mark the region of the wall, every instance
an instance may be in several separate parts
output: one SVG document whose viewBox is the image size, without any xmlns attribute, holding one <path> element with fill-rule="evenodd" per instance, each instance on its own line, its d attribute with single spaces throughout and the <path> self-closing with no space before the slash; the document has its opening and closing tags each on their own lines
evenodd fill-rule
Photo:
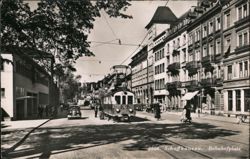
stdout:
<svg viewBox="0 0 250 159">
<path fill-rule="evenodd" d="M 10 64 L 4 63 L 4 69 L 2 73 L 1 71 L 1 87 L 4 88 L 5 88 L 5 97 L 1 98 L 1 106 L 8 114 L 12 119 L 14 115 L 13 103 L 14 99 L 13 101 L 13 68 L 12 64 Z M 13 61 L 13 56 L 10 54 L 1 54 L 1 55 L 4 59 L 8 59 L 12 61 Z"/>
</svg>

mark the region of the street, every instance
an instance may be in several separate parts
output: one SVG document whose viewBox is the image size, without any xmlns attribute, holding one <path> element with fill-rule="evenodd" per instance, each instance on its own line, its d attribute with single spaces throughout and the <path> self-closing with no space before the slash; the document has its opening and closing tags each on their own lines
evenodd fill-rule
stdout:
<svg viewBox="0 0 250 159">
<path fill-rule="evenodd" d="M 157 158 L 211 158 L 249 158 L 249 125 L 245 124 L 237 124 L 212 120 L 207 120 L 200 118 L 193 118 L 193 123 L 181 123 L 179 115 L 173 114 L 163 113 L 160 121 L 154 120 L 153 114 L 137 111 L 136 117 L 130 122 L 121 122 L 117 123 L 110 120 L 102 120 L 94 117 L 94 111 L 87 109 L 82 110 L 82 119 L 69 120 L 65 117 L 51 120 L 37 129 L 13 151 L 9 152 L 5 158 L 51 158 L 55 159 L 80 158 L 93 159 L 106 158 Z M 3 145 L 8 148 L 7 140 L 4 135 L 12 135 L 5 133 L 2 137 Z"/>
</svg>

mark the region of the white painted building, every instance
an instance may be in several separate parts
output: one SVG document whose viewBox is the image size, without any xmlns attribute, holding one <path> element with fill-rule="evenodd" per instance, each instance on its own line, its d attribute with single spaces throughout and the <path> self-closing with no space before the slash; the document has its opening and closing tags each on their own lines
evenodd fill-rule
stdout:
<svg viewBox="0 0 250 159">
<path fill-rule="evenodd" d="M 38 117 L 38 105 L 45 107 L 49 102 L 49 76 L 44 69 L 37 64 L 29 57 L 19 52 L 12 53 L 8 52 L 5 52 L 0 54 L 4 59 L 8 59 L 14 63 L 3 63 L 1 69 L 1 107 L 4 112 L 13 120 L 33 119 Z"/>
</svg>

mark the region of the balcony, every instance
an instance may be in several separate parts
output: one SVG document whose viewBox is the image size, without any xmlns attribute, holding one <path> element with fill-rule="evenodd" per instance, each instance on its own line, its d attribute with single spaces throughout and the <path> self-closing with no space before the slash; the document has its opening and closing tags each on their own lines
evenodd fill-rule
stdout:
<svg viewBox="0 0 250 159">
<path fill-rule="evenodd" d="M 205 79 L 201 79 L 201 80 L 200 84 L 204 87 L 212 87 L 214 83 L 214 82 L 213 78 L 207 78 Z"/>
<path fill-rule="evenodd" d="M 215 61 L 218 62 L 222 60 L 223 56 L 220 52 L 219 54 L 216 54 L 215 57 Z"/>
<path fill-rule="evenodd" d="M 175 81 L 173 82 L 167 83 L 166 85 L 166 89 L 169 90 L 176 89 L 181 87 L 181 82 L 179 81 Z"/>
<path fill-rule="evenodd" d="M 206 55 L 208 56 L 202 57 L 202 62 L 201 60 L 202 66 L 204 66 L 210 64 L 213 62 L 214 62 L 214 56 L 210 55 Z"/>
<path fill-rule="evenodd" d="M 198 6 L 196 7 L 195 8 L 195 12 L 199 13 L 203 13 L 204 11 L 203 7 Z"/>
<path fill-rule="evenodd" d="M 188 46 L 188 51 L 191 52 L 189 51 L 193 50 L 193 46 L 194 45 L 190 44 Z"/>
<path fill-rule="evenodd" d="M 200 46 L 200 41 L 196 41 L 198 42 L 195 42 L 195 48 L 199 48 Z"/>
<path fill-rule="evenodd" d="M 179 70 L 180 68 L 180 63 L 178 62 L 174 62 L 176 63 L 169 64 L 167 68 L 169 72 L 175 72 Z"/>
<path fill-rule="evenodd" d="M 190 19 L 195 19 L 197 17 L 197 13 L 195 12 L 190 12 L 189 11 L 188 16 Z"/>
<path fill-rule="evenodd" d="M 175 56 L 176 56 L 181 53 L 179 52 L 181 51 L 177 50 L 177 48 L 174 48 L 172 55 Z"/>
<path fill-rule="evenodd" d="M 210 7 L 210 2 L 208 0 L 204 0 L 203 2 L 202 0 L 201 6 L 208 8 Z"/>
<path fill-rule="evenodd" d="M 198 64 L 198 62 L 196 61 L 191 61 L 186 64 L 186 68 L 187 70 L 196 69 L 199 67 Z"/>
<path fill-rule="evenodd" d="M 249 22 L 249 20 L 250 16 L 246 16 L 248 17 L 245 17 L 239 20 L 234 23 L 235 25 L 235 27 L 241 26 L 243 23 Z"/>
<path fill-rule="evenodd" d="M 223 86 L 223 78 L 216 78 L 214 84 L 217 86 Z"/>
<path fill-rule="evenodd" d="M 249 51 L 250 47 L 249 43 L 248 45 L 238 46 L 235 48 L 235 53 L 241 53 L 242 52 Z"/>
<path fill-rule="evenodd" d="M 198 80 L 192 80 L 184 82 L 186 87 L 194 86 L 198 86 Z"/>
</svg>

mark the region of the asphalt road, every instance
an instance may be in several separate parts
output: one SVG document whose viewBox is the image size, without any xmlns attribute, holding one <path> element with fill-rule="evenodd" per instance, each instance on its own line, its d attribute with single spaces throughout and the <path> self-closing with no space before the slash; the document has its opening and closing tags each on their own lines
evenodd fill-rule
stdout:
<svg viewBox="0 0 250 159">
<path fill-rule="evenodd" d="M 110 159 L 114 158 L 129 159 L 137 158 L 146 159 L 161 159 L 172 158 L 176 159 L 201 158 L 249 158 L 249 125 L 238 125 L 226 122 L 210 121 L 202 119 L 194 119 L 193 123 L 180 123 L 179 116 L 173 115 L 162 115 L 162 120 L 156 121 L 151 114 L 144 112 L 137 112 L 137 117 L 131 122 L 116 122 L 94 118 L 94 110 L 82 110 L 83 119 L 69 120 L 64 117 L 52 120 L 33 132 L 25 141 L 12 152 L 8 153 L 8 158 L 41 158 L 64 159 Z"/>
</svg>

